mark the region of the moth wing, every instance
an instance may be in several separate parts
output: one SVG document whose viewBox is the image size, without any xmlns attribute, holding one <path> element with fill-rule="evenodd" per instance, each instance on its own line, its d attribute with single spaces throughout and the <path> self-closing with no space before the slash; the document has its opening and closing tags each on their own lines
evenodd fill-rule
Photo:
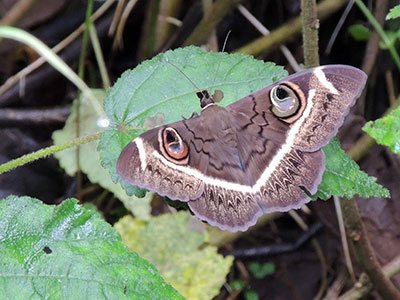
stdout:
<svg viewBox="0 0 400 300">
<path fill-rule="evenodd" d="M 174 200 L 187 201 L 198 198 L 203 193 L 204 185 L 202 178 L 202 174 L 206 170 L 208 163 L 208 156 L 201 153 L 197 153 L 193 148 L 196 142 L 192 133 L 186 127 L 185 122 L 194 127 L 199 123 L 198 117 L 187 120 L 174 123 L 152 129 L 142 134 L 134 139 L 124 148 L 119 157 L 117 165 L 117 173 L 126 181 L 133 185 L 138 186 L 168 197 Z M 175 129 L 189 148 L 189 160 L 192 166 L 183 165 L 167 159 L 163 154 L 159 140 L 160 134 L 165 127 L 171 127 Z"/>
<path fill-rule="evenodd" d="M 305 151 L 314 151 L 326 145 L 337 133 L 349 111 L 361 94 L 367 79 L 367 75 L 362 71 L 354 67 L 343 65 L 328 65 L 311 69 L 308 86 L 307 97 L 307 106 L 302 117 L 299 119 L 300 123 L 298 127 L 298 131 L 293 136 L 293 144 L 295 148 Z"/>
</svg>

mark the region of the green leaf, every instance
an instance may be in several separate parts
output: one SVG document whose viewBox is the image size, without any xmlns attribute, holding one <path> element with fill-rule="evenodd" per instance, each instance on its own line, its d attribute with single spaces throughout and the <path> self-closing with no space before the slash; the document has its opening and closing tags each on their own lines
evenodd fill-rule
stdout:
<svg viewBox="0 0 400 300">
<path fill-rule="evenodd" d="M 321 184 L 319 185 L 317 194 L 312 197 L 315 198 L 329 199 L 333 195 L 339 196 L 352 197 L 357 194 L 363 197 L 369 197 L 373 196 L 378 197 L 390 197 L 389 191 L 377 183 L 376 182 L 376 178 L 368 175 L 359 169 L 359 167 L 341 148 L 338 141 L 335 137 L 323 150 L 326 156 L 326 167 Z"/>
<path fill-rule="evenodd" d="M 256 291 L 252 290 L 248 290 L 250 291 L 245 291 L 244 294 L 245 300 L 259 300 L 259 297 Z"/>
<path fill-rule="evenodd" d="M 188 299 L 199 300 L 203 299 L 206 300 L 211 299 L 218 294 L 221 287 L 225 282 L 225 278 L 230 269 L 233 261 L 233 257 L 228 256 L 224 258 L 217 253 L 217 248 L 213 246 L 203 246 L 208 240 L 208 236 L 204 224 L 197 219 L 193 217 L 187 212 L 183 211 L 175 214 L 167 214 L 157 217 L 152 217 L 148 223 L 134 219 L 129 216 L 122 218 L 119 222 L 115 224 L 115 228 L 119 231 L 125 243 L 133 250 L 154 264 L 158 269 L 163 277 L 184 296 Z"/>
<path fill-rule="evenodd" d="M 102 135 L 98 149 L 101 157 L 102 165 L 109 170 L 114 182 L 121 182 L 129 195 L 134 193 L 139 197 L 144 195 L 143 191 L 123 181 L 119 177 L 116 172 L 116 165 L 118 157 L 125 145 L 138 135 L 146 131 L 143 124 L 147 118 L 153 117 L 161 112 L 165 118 L 164 123 L 169 123 L 180 120 L 183 116 L 187 118 L 191 116 L 193 112 L 200 112 L 201 108 L 196 93 L 197 89 L 179 70 L 185 73 L 195 84 L 201 90 L 207 89 L 212 94 L 215 89 L 223 90 L 224 98 L 220 104 L 225 106 L 287 75 L 287 73 L 283 68 L 272 63 L 265 63 L 248 55 L 204 52 L 199 47 L 187 47 L 166 52 L 144 62 L 133 70 L 126 71 L 110 90 L 105 101 L 105 111 L 111 123 L 110 128 Z M 220 66 L 217 72 L 219 62 Z"/>
<path fill-rule="evenodd" d="M 391 48 L 394 47 L 398 39 L 400 39 L 400 30 L 396 31 L 394 31 L 386 30 L 385 32 L 387 37 L 387 41 L 380 40 L 379 45 L 381 49 L 385 49 L 386 50 Z"/>
<path fill-rule="evenodd" d="M 153 265 L 128 250 L 126 246 L 122 244 L 119 234 L 94 211 L 87 210 L 78 205 L 76 199 L 69 199 L 57 206 L 44 205 L 41 201 L 27 197 L 11 196 L 0 201 L 0 288 L 2 299 L 24 300 L 29 299 L 97 299 L 184 299 L 175 290 L 162 279 Z"/>
<path fill-rule="evenodd" d="M 124 203 L 125 207 L 133 213 L 137 217 L 144 220 L 149 219 L 151 210 L 150 203 L 153 194 L 148 193 L 146 197 L 141 199 L 134 196 L 129 197 L 119 184 L 112 182 L 108 171 L 101 166 L 99 152 L 96 150 L 98 146 L 98 140 L 96 140 L 80 146 L 79 164 L 82 171 L 86 174 L 92 183 L 97 183 L 111 192 Z M 79 121 L 80 127 L 80 136 L 90 135 L 105 129 L 99 125 L 99 117 L 92 107 L 90 102 L 86 98 L 82 97 L 79 101 L 79 109 L 80 117 Z M 78 102 L 76 99 L 72 105 L 70 114 L 63 129 L 55 131 L 52 136 L 55 145 L 61 144 L 76 138 L 77 130 L 77 116 Z M 61 166 L 69 176 L 74 176 L 77 171 L 77 167 L 76 148 L 72 148 L 54 154 L 59 161 Z M 98 99 L 103 99 L 106 97 L 104 90 L 92 90 Z"/>
<path fill-rule="evenodd" d="M 394 7 L 390 9 L 390 10 L 386 17 L 386 20 L 393 19 L 400 17 L 400 5 L 398 5 Z"/>
<path fill-rule="evenodd" d="M 240 280 L 235 280 L 230 283 L 230 287 L 235 291 L 243 290 L 244 289 L 246 285 L 244 281 Z"/>
<path fill-rule="evenodd" d="M 369 135 L 375 139 L 378 143 L 389 147 L 391 151 L 397 154 L 400 154 L 400 106 L 386 116 L 375 121 L 371 121 L 366 124 L 363 128 Z"/>
<path fill-rule="evenodd" d="M 260 279 L 264 278 L 265 276 L 273 274 L 275 271 L 275 265 L 272 263 L 265 263 L 261 264 L 256 262 L 252 262 L 251 264 L 250 262 L 249 269 L 251 273 L 252 273 L 255 278 Z"/>
<path fill-rule="evenodd" d="M 371 33 L 370 29 L 367 27 L 361 24 L 353 24 L 355 25 L 351 25 L 348 29 L 349 34 L 356 40 L 359 41 L 366 41 L 370 39 Z"/>
</svg>

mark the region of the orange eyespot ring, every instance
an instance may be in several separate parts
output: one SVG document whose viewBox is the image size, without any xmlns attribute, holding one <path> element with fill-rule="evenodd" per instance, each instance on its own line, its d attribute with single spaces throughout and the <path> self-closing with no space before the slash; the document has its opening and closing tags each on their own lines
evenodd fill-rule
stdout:
<svg viewBox="0 0 400 300">
<path fill-rule="evenodd" d="M 186 144 L 179 135 L 176 130 L 170 127 L 168 127 L 164 129 L 162 134 L 163 138 L 163 146 L 164 148 L 166 153 L 172 158 L 177 160 L 181 160 L 185 159 L 188 155 L 188 147 Z"/>
</svg>

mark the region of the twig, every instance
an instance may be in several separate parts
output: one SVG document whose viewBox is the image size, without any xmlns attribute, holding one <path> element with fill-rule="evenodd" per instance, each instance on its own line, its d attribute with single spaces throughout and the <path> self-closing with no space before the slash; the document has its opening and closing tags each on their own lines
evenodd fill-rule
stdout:
<svg viewBox="0 0 400 300">
<path fill-rule="evenodd" d="M 314 67 L 319 65 L 318 44 L 318 35 L 319 21 L 317 18 L 316 0 L 302 0 L 301 3 L 302 34 L 303 36 L 303 45 L 304 59 L 306 67 L 309 68 Z"/>
<path fill-rule="evenodd" d="M 298 249 L 302 246 L 322 229 L 322 223 L 319 222 L 314 224 L 298 238 L 295 243 L 285 243 L 266 246 L 258 247 L 254 247 L 242 249 L 236 249 L 225 254 L 232 255 L 236 258 L 241 257 L 246 257 L 263 256 L 263 257 L 280 254 L 286 253 L 294 251 Z"/>
<path fill-rule="evenodd" d="M 385 73 L 385 78 L 387 90 L 389 101 L 390 106 L 394 105 L 396 101 L 395 91 L 394 86 L 392 72 L 389 70 L 388 69 Z"/>
<path fill-rule="evenodd" d="M 347 152 L 347 153 L 353 160 L 358 161 L 365 156 L 368 152 L 376 143 L 376 141 L 371 137 L 367 134 L 363 134 L 352 146 Z"/>
<path fill-rule="evenodd" d="M 122 14 L 125 6 L 125 1 L 127 0 L 120 0 L 117 2 L 117 6 L 114 12 L 113 18 L 111 24 L 109 28 L 108 35 L 110 37 L 114 36 L 118 25 L 120 23 L 121 17 Z"/>
<path fill-rule="evenodd" d="M 113 44 L 113 49 L 120 48 L 118 49 L 123 49 L 123 33 L 126 23 L 131 12 L 135 6 L 138 0 L 130 0 L 127 4 L 123 11 L 119 21 L 118 23 L 116 35 Z"/>
<path fill-rule="evenodd" d="M 337 300 L 341 292 L 342 291 L 348 277 L 348 272 L 346 268 L 341 266 L 338 271 L 337 274 L 338 274 L 335 279 L 327 290 L 325 296 L 322 300 Z"/>
<path fill-rule="evenodd" d="M 13 6 L 7 13 L 0 21 L 0 25 L 8 25 L 10 26 L 16 24 L 26 13 L 33 6 L 37 0 L 19 0 L 18 2 L 13 5 Z"/>
<path fill-rule="evenodd" d="M 400 70 L 400 58 L 394 45 L 393 43 L 392 45 L 389 38 L 383 29 L 374 17 L 369 10 L 361 0 L 355 0 L 356 3 L 365 16 L 374 28 L 377 31 L 383 42 L 388 48 L 390 54 L 398 69 Z M 380 5 L 379 3 L 376 5 Z"/>
<path fill-rule="evenodd" d="M 64 123 L 66 119 L 70 112 L 70 107 L 61 107 L 46 109 L 0 109 L 0 127 L 9 127 L 13 126 L 24 127 L 28 127 L 44 125 L 59 123 Z"/>
<path fill-rule="evenodd" d="M 385 273 L 388 277 L 391 277 L 397 274 L 398 273 L 400 273 L 400 255 L 398 255 L 387 264 L 383 267 L 383 269 Z"/>
<path fill-rule="evenodd" d="M 361 265 L 369 277 L 375 288 L 382 297 L 384 299 L 400 299 L 400 293 L 394 285 L 385 275 L 376 257 L 369 240 L 358 210 L 356 202 L 354 198 L 342 198 L 340 202 L 343 212 L 344 219 L 349 239 L 352 241 L 358 259 Z"/>
<path fill-rule="evenodd" d="M 344 255 L 347 268 L 353 283 L 355 283 L 356 279 L 350 254 L 350 250 L 348 244 L 346 236 L 346 232 L 343 217 L 342 211 L 340 205 L 340 201 L 339 197 L 335 196 L 333 196 L 335 208 L 339 226 L 340 234 L 343 250 Z"/>
<path fill-rule="evenodd" d="M 347 5 L 344 11 L 335 28 L 330 38 L 326 48 L 325 51 L 325 55 L 329 55 L 330 53 L 337 36 L 341 29 L 350 11 L 354 4 L 354 0 L 350 0 Z"/>
<path fill-rule="evenodd" d="M 359 299 L 365 296 L 372 290 L 372 286 L 367 276 L 361 276 L 360 280 L 355 284 L 353 288 L 341 296 L 338 300 L 346 300 Z M 384 274 L 389 278 L 395 275 L 400 272 L 400 255 L 399 255 L 393 259 L 383 267 Z"/>
<path fill-rule="evenodd" d="M 375 29 L 371 35 L 367 43 L 365 52 L 362 63 L 361 68 L 368 76 L 370 76 L 375 65 L 376 59 L 380 49 L 379 42 L 380 38 L 378 33 Z M 378 23 L 383 26 L 385 19 L 386 14 L 388 5 L 388 0 L 382 0 L 375 3 L 375 10 L 374 15 Z M 364 115 L 365 107 L 365 91 L 363 95 L 359 101 L 358 100 L 354 109 L 355 114 Z"/>
<path fill-rule="evenodd" d="M 270 32 L 258 19 L 256 19 L 243 5 L 239 4 L 238 9 L 243 16 L 262 34 L 265 36 L 271 33 Z M 295 72 L 297 72 L 301 70 L 300 66 L 299 65 L 294 57 L 290 51 L 285 45 L 281 45 L 280 48 L 281 51 L 284 55 Z"/>
<path fill-rule="evenodd" d="M 365 53 L 362 64 L 362 70 L 369 76 L 374 68 L 376 59 L 379 49 L 379 40 L 380 38 L 377 30 L 373 31 L 369 40 L 367 44 Z M 375 2 L 376 7 L 375 8 L 374 17 L 375 15 L 376 20 L 380 26 L 383 26 L 385 19 L 386 14 L 388 5 L 388 0 L 380 0 L 379 2 Z"/>
<path fill-rule="evenodd" d="M 183 44 L 184 46 L 193 45 L 200 45 L 206 42 L 214 29 L 215 29 L 217 25 L 226 14 L 236 7 L 238 3 L 243 0 L 216 0 L 210 10 L 206 11 L 202 19 L 191 34 L 185 41 Z"/>
<path fill-rule="evenodd" d="M 103 88 L 107 91 L 110 87 L 111 86 L 110 79 L 108 75 L 106 65 L 105 63 L 103 54 L 100 43 L 97 33 L 96 28 L 93 23 L 92 25 L 91 23 L 90 30 L 90 35 L 91 41 L 96 58 L 103 84 Z"/>
<path fill-rule="evenodd" d="M 367 295 L 369 291 L 371 291 L 373 287 L 373 286 L 369 280 L 368 276 L 364 273 L 363 272 L 360 276 L 358 281 L 351 290 L 347 292 L 338 298 L 337 300 L 354 300 L 362 298 L 363 295 Z"/>
<path fill-rule="evenodd" d="M 234 52 L 238 52 L 245 53 L 255 56 L 262 54 L 266 55 L 271 52 L 274 48 L 283 44 L 287 42 L 301 32 L 301 17 L 296 17 L 283 25 L 274 30 L 267 36 L 259 38 L 240 48 L 235 50 Z M 349 0 L 325 0 L 320 2 L 317 6 L 318 17 L 321 21 L 325 19 L 333 14 L 343 6 Z"/>
</svg>

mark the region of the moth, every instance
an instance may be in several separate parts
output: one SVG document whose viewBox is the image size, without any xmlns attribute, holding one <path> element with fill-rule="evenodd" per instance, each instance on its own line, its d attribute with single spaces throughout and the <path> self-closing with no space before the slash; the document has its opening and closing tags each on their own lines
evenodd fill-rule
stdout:
<svg viewBox="0 0 400 300">
<path fill-rule="evenodd" d="M 133 185 L 147 189 L 176 200 L 187 202 L 193 213 L 202 220 L 223 230 L 236 231 L 245 231 L 264 213 L 297 209 L 309 201 L 306 191 L 312 194 L 316 193 L 325 169 L 325 155 L 321 148 L 326 145 L 337 132 L 349 110 L 361 93 L 367 80 L 366 74 L 357 68 L 345 65 L 329 65 L 310 69 L 294 74 L 253 93 L 225 107 L 218 106 L 211 100 L 203 101 L 201 114 L 191 118 L 149 130 L 134 139 L 124 148 L 119 157 L 117 165 L 117 173 L 125 180 Z"/>
</svg>

